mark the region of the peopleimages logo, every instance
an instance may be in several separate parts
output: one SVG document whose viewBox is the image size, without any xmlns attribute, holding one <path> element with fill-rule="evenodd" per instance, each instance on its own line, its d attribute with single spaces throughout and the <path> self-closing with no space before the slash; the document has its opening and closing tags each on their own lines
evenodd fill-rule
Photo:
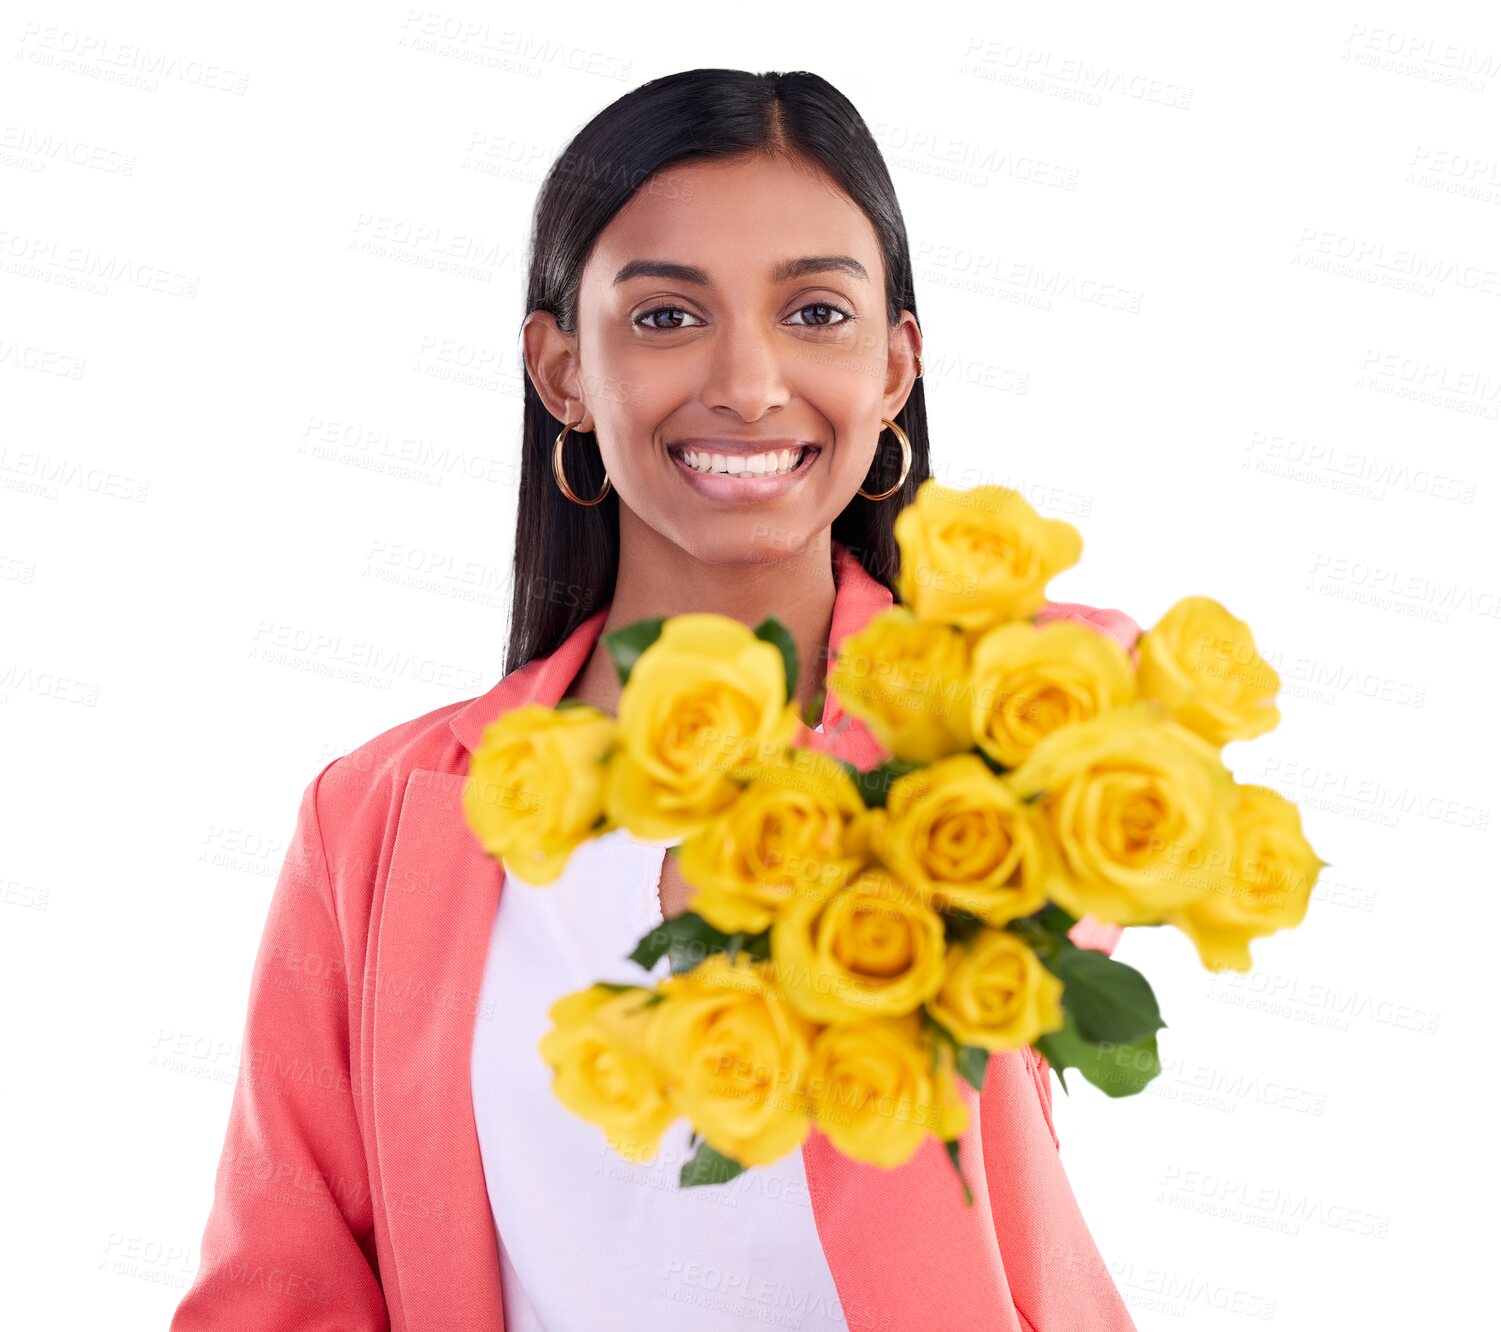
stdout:
<svg viewBox="0 0 1501 1332">
<path fill-rule="evenodd" d="M 119 42 L 108 35 L 84 33 L 65 28 L 28 22 L 23 27 L 18 55 L 29 62 L 95 77 L 110 82 L 128 82 L 147 91 L 155 91 L 161 79 L 242 96 L 248 89 L 250 75 L 214 64 L 131 42 Z"/>
</svg>

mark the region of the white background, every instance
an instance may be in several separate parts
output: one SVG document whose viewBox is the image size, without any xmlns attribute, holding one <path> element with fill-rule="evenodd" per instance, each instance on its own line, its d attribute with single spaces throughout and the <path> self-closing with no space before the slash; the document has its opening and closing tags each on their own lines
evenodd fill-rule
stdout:
<svg viewBox="0 0 1501 1332">
<path fill-rule="evenodd" d="M 1208 593 L 1246 619 L 1283 680 L 1281 728 L 1225 751 L 1235 773 L 1296 798 L 1326 870 L 1304 927 L 1253 944 L 1254 972 L 1214 982 L 1177 932 L 1129 931 L 1116 955 L 1146 970 L 1166 1012 L 1162 1075 L 1144 1095 L 1114 1103 L 1083 1082 L 1055 1100 L 1064 1160 L 1092 1231 L 1141 1330 L 1465 1327 L 1493 1304 L 1492 949 L 1496 937 L 1494 663 L 1500 623 L 1496 485 L 1501 388 L 1501 32 L 1493 5 L 1423 4 L 872 9 L 632 7 L 46 5 L 31 0 L 0 19 L 0 809 L 0 985 L 5 1007 L 5 1323 L 29 1329 L 162 1328 L 195 1269 L 233 1084 L 251 962 L 302 789 L 323 764 L 397 722 L 487 690 L 500 676 L 519 452 L 522 295 L 530 212 L 544 170 L 586 119 L 647 78 L 693 66 L 816 70 L 852 97 L 888 157 L 913 244 L 936 475 L 952 484 L 1010 483 L 1085 535 L 1084 561 L 1050 586 L 1053 597 L 1123 608 L 1148 627 L 1181 595 Z M 423 265 L 457 237 L 473 258 L 456 274 Z M 171 73 L 113 63 L 132 45 Z"/>
</svg>

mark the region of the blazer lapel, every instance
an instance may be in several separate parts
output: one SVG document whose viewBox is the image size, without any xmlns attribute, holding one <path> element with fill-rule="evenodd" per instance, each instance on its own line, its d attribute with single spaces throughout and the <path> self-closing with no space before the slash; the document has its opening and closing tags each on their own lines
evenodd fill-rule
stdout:
<svg viewBox="0 0 1501 1332">
<path fill-rule="evenodd" d="M 490 937 L 504 879 L 503 868 L 483 850 L 464 819 L 461 796 L 471 756 L 490 720 L 527 701 L 557 702 L 593 648 L 609 606 L 579 625 L 557 650 L 509 674 L 487 693 L 455 711 L 448 724 L 462 745 L 452 771 L 415 769 L 406 778 L 388 872 L 372 906 L 378 918 L 374 981 L 366 985 L 365 1008 L 373 1013 L 370 1060 L 378 1184 L 385 1206 L 396 1273 L 385 1284 L 394 1332 L 438 1332 L 453 1327 L 501 1329 L 504 1325 L 500 1259 L 473 1115 L 470 1060 L 476 1023 L 504 1020 L 504 1015 L 481 1010 L 479 998 Z"/>
<path fill-rule="evenodd" d="M 593 651 L 609 609 L 608 604 L 577 626 L 554 652 L 512 672 L 487 693 L 454 711 L 448 723 L 462 747 L 454 770 L 413 769 L 405 781 L 388 872 L 372 899 L 376 938 L 373 979 L 367 977 L 365 995 L 376 1169 L 371 1173 L 386 1213 L 395 1271 L 384 1280 L 395 1332 L 463 1326 L 503 1327 L 499 1256 L 473 1116 L 470 1061 L 476 1022 L 505 1020 L 503 1014 L 482 1011 L 479 999 L 490 935 L 504 880 L 503 870 L 478 844 L 463 817 L 461 795 L 470 759 L 490 721 L 525 701 L 555 705 Z M 815 1218 L 842 1299 L 880 1309 L 884 1320 L 893 1306 L 887 1284 L 890 1243 L 870 1244 L 871 1217 L 902 1231 L 905 1251 L 931 1267 L 902 1269 L 942 1273 L 955 1264 L 952 1226 L 966 1219 L 943 1206 L 958 1189 L 944 1154 L 908 1167 L 902 1178 L 927 1181 L 928 1206 L 914 1210 L 912 1194 L 875 1171 L 851 1166 L 820 1138 L 803 1148 Z M 837 540 L 832 544 L 836 589 L 828 652 L 894 599 Z M 887 754 L 866 728 L 827 694 L 822 715 L 823 735 L 800 723 L 797 743 L 822 748 L 865 769 Z M 935 1291 L 925 1282 L 927 1314 L 934 1313 Z"/>
<path fill-rule="evenodd" d="M 394 1332 L 434 1332 L 450 1327 L 503 1328 L 499 1257 L 475 1133 L 470 1092 L 469 1058 L 475 1022 L 504 1019 L 476 1011 L 489 935 L 501 888 L 502 870 L 480 847 L 462 816 L 463 774 L 416 769 L 407 776 L 386 883 L 377 887 L 373 910 L 379 913 L 373 982 L 367 977 L 364 1008 L 374 1019 L 370 1061 L 378 1184 L 390 1234 L 395 1279 L 381 1272 Z"/>
</svg>

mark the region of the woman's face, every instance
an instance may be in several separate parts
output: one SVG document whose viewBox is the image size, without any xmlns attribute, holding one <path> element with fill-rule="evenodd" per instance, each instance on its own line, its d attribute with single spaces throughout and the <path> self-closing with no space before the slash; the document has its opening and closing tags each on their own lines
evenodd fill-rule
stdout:
<svg viewBox="0 0 1501 1332">
<path fill-rule="evenodd" d="M 900 457 L 898 441 L 880 422 L 895 418 L 909 395 L 922 342 L 914 316 L 904 310 L 895 329 L 886 323 L 884 265 L 872 224 L 853 203 L 811 167 L 757 153 L 723 162 L 684 164 L 653 176 L 598 236 L 582 275 L 577 334 L 561 334 L 551 316 L 538 311 L 528 319 L 526 339 L 533 377 L 554 415 L 594 431 L 606 470 L 621 501 L 621 528 L 638 521 L 706 562 L 768 561 L 795 551 L 830 526 L 865 481 L 878 445 L 890 452 L 871 490 L 887 489 L 896 479 Z M 565 443 L 565 464 L 573 449 L 591 447 L 574 434 Z M 741 479 L 717 470 L 758 469 L 755 478 Z M 776 475 L 799 451 L 803 457 L 790 474 Z"/>
</svg>

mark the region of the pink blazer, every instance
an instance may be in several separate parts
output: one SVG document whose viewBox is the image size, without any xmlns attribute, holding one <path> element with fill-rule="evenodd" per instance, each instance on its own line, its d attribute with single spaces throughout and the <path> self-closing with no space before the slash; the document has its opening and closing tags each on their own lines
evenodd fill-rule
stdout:
<svg viewBox="0 0 1501 1332">
<path fill-rule="evenodd" d="M 404 722 L 324 767 L 306 788 L 254 965 L 239 1069 L 197 1276 L 174 1313 L 171 1332 L 374 1332 L 498 1332 L 504 1325 L 499 1259 L 473 1115 L 469 1057 L 484 963 L 505 873 L 479 846 L 463 819 L 460 794 L 471 756 L 490 720 L 525 701 L 557 702 L 592 653 L 609 606 L 579 625 L 555 651 L 509 674 L 487 693 Z M 801 1148 L 817 1227 L 851 1332 L 1135 1332 L 1081 1213 L 1059 1157 L 1047 1063 L 1027 1050 L 992 1056 L 983 1094 L 960 1081 L 971 1115 L 959 1156 L 976 1201 L 967 1208 L 945 1150 L 931 1138 L 909 1163 L 890 1171 L 850 1162 L 815 1131 Z M 828 650 L 893 601 L 891 593 L 835 542 L 836 593 Z M 854 718 L 832 741 L 804 726 L 798 744 L 822 745 L 865 770 L 888 754 Z M 1132 650 L 1139 626 L 1122 612 L 1051 602 L 1043 617 L 1084 620 Z M 1121 931 L 1085 917 L 1072 932 L 1076 942 L 1110 951 Z M 831 693 L 821 720 L 831 734 L 845 717 Z"/>
</svg>

